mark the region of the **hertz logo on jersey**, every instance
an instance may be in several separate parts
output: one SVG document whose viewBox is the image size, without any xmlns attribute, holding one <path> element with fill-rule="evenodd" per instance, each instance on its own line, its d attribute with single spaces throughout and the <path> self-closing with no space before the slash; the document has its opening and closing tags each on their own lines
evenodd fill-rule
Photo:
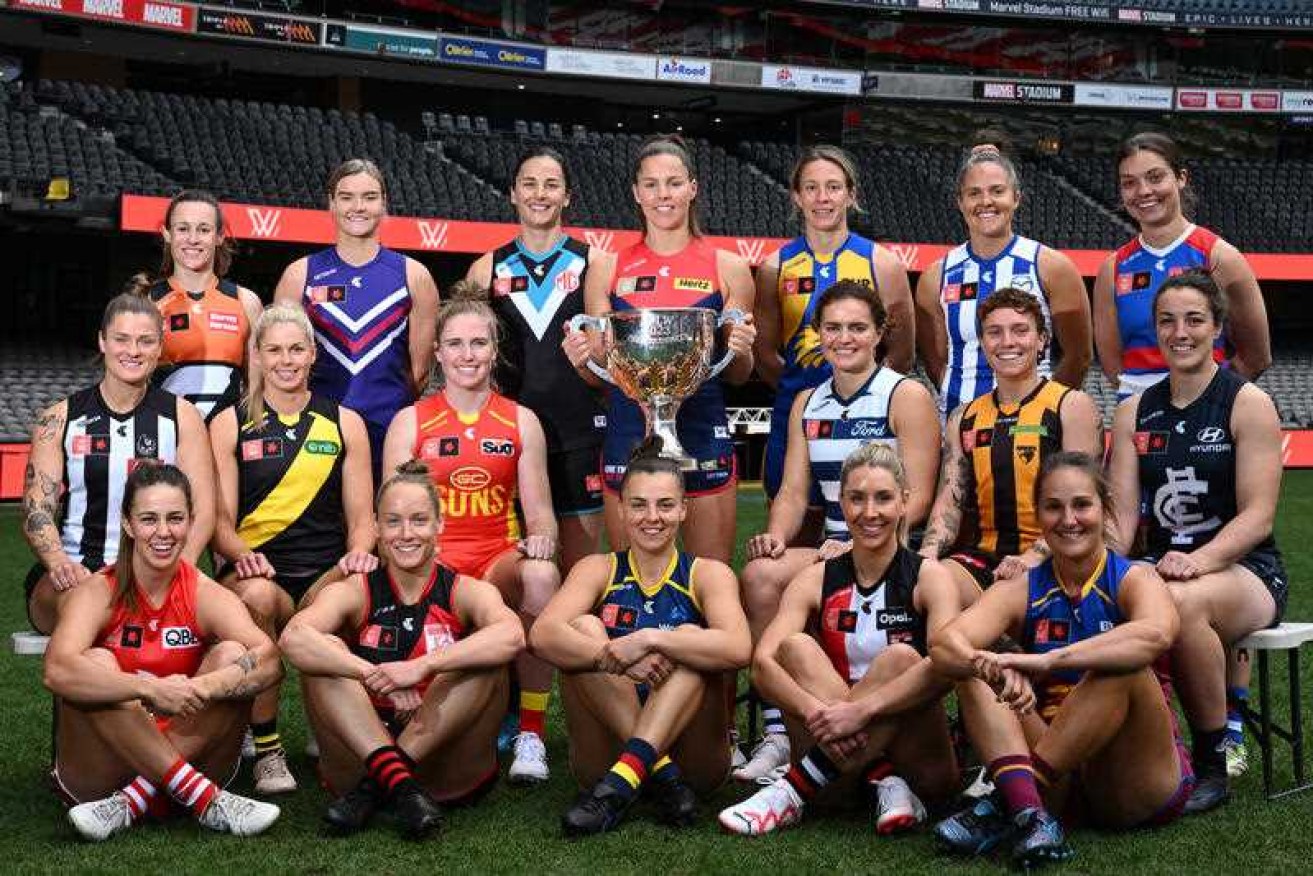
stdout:
<svg viewBox="0 0 1313 876">
<path fill-rule="evenodd" d="M 704 278 L 692 278 L 676 277 L 673 282 L 673 288 L 678 291 L 691 291 L 709 294 L 713 291 L 712 282 Z"/>
</svg>

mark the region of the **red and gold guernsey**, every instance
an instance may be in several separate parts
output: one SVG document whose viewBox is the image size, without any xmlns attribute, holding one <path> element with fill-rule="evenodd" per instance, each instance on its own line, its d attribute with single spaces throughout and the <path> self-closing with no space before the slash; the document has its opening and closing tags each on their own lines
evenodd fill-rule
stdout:
<svg viewBox="0 0 1313 876">
<path fill-rule="evenodd" d="M 518 465 L 522 450 L 516 402 L 493 392 L 482 410 L 472 415 L 461 414 L 449 404 L 443 392 L 423 399 L 416 404 L 416 441 L 411 454 L 426 463 L 440 494 L 443 526 L 439 547 L 443 563 L 458 572 L 481 578 L 489 565 L 505 551 L 515 547 L 522 535 L 516 506 Z"/>
<path fill-rule="evenodd" d="M 197 617 L 197 589 L 199 574 L 195 566 L 182 560 L 160 606 L 154 607 L 138 584 L 136 590 L 136 607 L 132 609 L 122 603 L 116 606 L 109 622 L 103 627 L 98 636 L 101 646 L 113 653 L 121 670 L 127 673 L 145 673 L 158 677 L 174 675 L 194 676 L 204 657 L 206 637 Z M 116 572 L 112 566 L 103 571 L 112 594 L 117 588 Z"/>
</svg>

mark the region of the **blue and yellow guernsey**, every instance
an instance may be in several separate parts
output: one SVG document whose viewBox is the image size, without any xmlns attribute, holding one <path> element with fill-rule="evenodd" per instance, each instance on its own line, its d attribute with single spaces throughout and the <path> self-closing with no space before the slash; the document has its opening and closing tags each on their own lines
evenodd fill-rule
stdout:
<svg viewBox="0 0 1313 876">
<path fill-rule="evenodd" d="M 697 558 L 680 551 L 673 552 L 669 563 L 660 579 L 650 584 L 642 582 L 627 550 L 612 553 L 610 583 L 596 604 L 594 612 L 602 621 L 610 638 L 619 638 L 642 629 L 655 628 L 669 630 L 687 624 L 705 626 L 706 621 L 694 589 L 693 578 Z"/>
</svg>

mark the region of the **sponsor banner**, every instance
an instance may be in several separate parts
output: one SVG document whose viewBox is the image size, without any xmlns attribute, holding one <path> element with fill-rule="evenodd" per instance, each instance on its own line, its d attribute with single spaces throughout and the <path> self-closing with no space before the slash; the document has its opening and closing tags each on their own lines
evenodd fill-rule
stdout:
<svg viewBox="0 0 1313 876">
<path fill-rule="evenodd" d="M 1074 103 L 1079 106 L 1090 106 L 1161 111 L 1169 111 L 1173 108 L 1174 94 L 1172 87 L 1133 86 L 1097 83 L 1076 83 L 1074 89 Z"/>
<path fill-rule="evenodd" d="M 672 56 L 659 56 L 657 60 L 657 70 L 656 79 L 664 81 L 704 84 L 711 83 L 711 68 L 712 62 L 708 59 L 703 59 Z"/>
<path fill-rule="evenodd" d="M 1022 104 L 1069 104 L 1073 102 L 1074 94 L 1073 84 L 1067 83 L 1028 81 L 976 80 L 973 84 L 973 96 L 978 100 L 994 102 Z"/>
<path fill-rule="evenodd" d="M 1282 106 L 1282 94 L 1275 89 L 1245 89 L 1210 87 L 1177 87 L 1176 92 L 1176 109 L 1183 111 L 1227 112 L 1248 113 L 1280 113 Z"/>
<path fill-rule="evenodd" d="M 914 9 L 920 11 L 1026 17 L 1036 19 L 1080 21 L 1105 21 L 1131 25 L 1282 29 L 1313 29 L 1313 9 L 1285 12 L 1234 11 L 1228 12 L 1210 12 L 1192 11 L 1197 4 L 1179 4 L 1185 8 L 1178 11 L 1147 9 L 1132 0 L 1124 0 L 1124 5 L 1117 6 L 1081 0 L 814 0 L 824 2 L 873 9 Z"/>
<path fill-rule="evenodd" d="M 502 245 L 519 233 L 517 224 L 474 222 L 435 218 L 389 217 L 383 222 L 382 237 L 384 245 L 401 250 L 480 254 Z M 335 227 L 327 211 L 271 206 L 224 203 L 221 208 L 230 232 L 239 239 L 302 243 L 327 244 L 335 242 Z M 1313 280 L 1313 254 L 1246 254 L 1246 258 L 1260 280 Z M 131 195 L 121 197 L 121 229 L 158 234 L 167 203 L 166 198 Z M 895 254 L 910 272 L 922 272 L 952 248 L 943 244 L 886 242 L 880 244 Z M 737 253 L 755 265 L 779 249 L 787 240 L 755 237 L 708 237 L 712 245 Z M 565 231 L 590 245 L 613 253 L 640 241 L 639 231 L 571 227 Z M 1064 250 L 1085 277 L 1094 277 L 1109 253 L 1101 250 Z"/>
<path fill-rule="evenodd" d="M 337 23 L 328 23 L 325 30 L 325 45 L 347 50 L 395 57 L 428 60 L 436 59 L 438 53 L 438 37 L 412 30 L 366 27 Z"/>
<path fill-rule="evenodd" d="M 190 32 L 195 29 L 197 9 L 195 5 L 164 0 L 10 0 L 9 8 L 51 13 L 110 21 L 180 32 Z"/>
<path fill-rule="evenodd" d="M 656 78 L 656 56 L 554 48 L 547 49 L 546 71 L 552 73 L 597 77 L 651 80 Z"/>
<path fill-rule="evenodd" d="M 440 42 L 440 56 L 443 61 L 455 63 L 509 69 L 541 72 L 547 69 L 547 49 L 459 37 L 444 36 Z"/>
<path fill-rule="evenodd" d="M 834 70 L 786 65 L 762 64 L 760 83 L 765 89 L 792 90 L 814 93 L 845 95 L 862 95 L 863 73 L 859 71 Z"/>
<path fill-rule="evenodd" d="M 1282 96 L 1282 111 L 1286 113 L 1313 113 L 1313 91 L 1283 91 Z"/>
<path fill-rule="evenodd" d="M 196 33 L 265 42 L 286 43 L 317 47 L 322 42 L 323 26 L 319 21 L 238 11 L 233 9 L 201 7 L 197 18 Z"/>
</svg>

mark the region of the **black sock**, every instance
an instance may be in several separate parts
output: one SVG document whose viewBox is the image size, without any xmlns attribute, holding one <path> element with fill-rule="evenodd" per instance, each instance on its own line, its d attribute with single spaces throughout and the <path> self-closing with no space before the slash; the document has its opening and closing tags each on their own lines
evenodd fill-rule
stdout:
<svg viewBox="0 0 1313 876">
<path fill-rule="evenodd" d="M 1192 759 L 1196 768 L 1211 768 L 1225 773 L 1225 753 L 1221 749 L 1221 744 L 1225 738 L 1226 728 L 1225 724 L 1214 730 L 1203 731 L 1196 728 L 1191 728 L 1192 742 Z"/>
</svg>

